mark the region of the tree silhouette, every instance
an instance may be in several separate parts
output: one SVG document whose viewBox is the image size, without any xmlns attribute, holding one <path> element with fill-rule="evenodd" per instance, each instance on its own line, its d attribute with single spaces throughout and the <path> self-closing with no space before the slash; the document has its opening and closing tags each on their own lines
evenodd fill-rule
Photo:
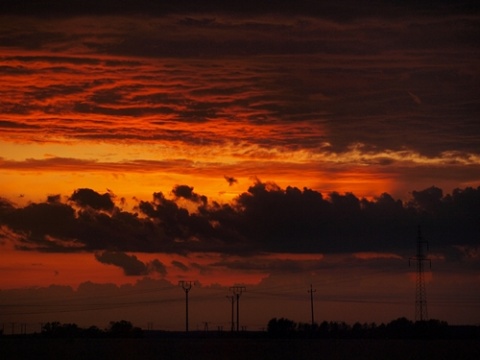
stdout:
<svg viewBox="0 0 480 360">
<path fill-rule="evenodd" d="M 42 326 L 42 335 L 49 337 L 76 337 L 80 335 L 81 329 L 77 325 L 72 323 L 62 324 L 59 322 L 48 322 Z"/>
<path fill-rule="evenodd" d="M 109 335 L 113 337 L 140 337 L 144 334 L 141 329 L 137 327 L 134 327 L 132 323 L 128 321 L 124 320 L 118 321 L 111 321 L 110 326 L 108 330 Z"/>
<path fill-rule="evenodd" d="M 295 322 L 291 320 L 284 318 L 276 319 L 278 318 L 274 318 L 269 321 L 267 328 L 267 330 L 270 335 L 277 336 L 287 336 L 292 335 L 296 332 L 297 326 Z"/>
</svg>

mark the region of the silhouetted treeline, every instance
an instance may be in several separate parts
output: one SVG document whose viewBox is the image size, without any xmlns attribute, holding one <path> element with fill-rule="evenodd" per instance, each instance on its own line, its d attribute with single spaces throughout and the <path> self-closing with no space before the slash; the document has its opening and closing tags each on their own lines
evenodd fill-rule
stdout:
<svg viewBox="0 0 480 360">
<path fill-rule="evenodd" d="M 81 328 L 77 325 L 72 323 L 62 324 L 59 322 L 48 322 L 42 326 L 41 336 L 57 338 L 70 338 L 79 337 L 92 338 L 109 337 L 136 338 L 143 337 L 143 330 L 138 327 L 134 327 L 131 322 L 124 320 L 112 321 L 107 329 L 103 330 L 95 326 L 91 326 L 87 328 Z"/>
<path fill-rule="evenodd" d="M 365 323 L 362 324 L 358 322 L 352 326 L 343 322 L 329 322 L 325 321 L 319 324 L 297 323 L 291 320 L 284 318 L 273 318 L 268 322 L 267 331 L 270 336 L 275 337 L 306 337 L 331 338 L 400 338 L 404 339 L 427 338 L 443 339 L 452 338 L 480 338 L 480 326 L 451 326 L 446 322 L 438 320 L 419 321 L 413 322 L 403 317 L 385 324 Z"/>
<path fill-rule="evenodd" d="M 357 323 L 350 325 L 344 322 L 330 322 L 324 321 L 319 324 L 298 323 L 286 318 L 273 318 L 268 322 L 266 331 L 242 331 L 238 332 L 222 331 L 195 331 L 188 333 L 176 331 L 145 331 L 126 320 L 111 321 L 107 329 L 101 329 L 96 326 L 91 326 L 87 328 L 82 328 L 73 323 L 48 322 L 42 325 L 41 332 L 29 335 L 51 338 L 125 338 L 160 337 L 164 338 L 193 337 L 237 337 L 260 338 L 268 337 L 279 338 L 307 338 L 330 339 L 480 339 L 480 326 L 470 325 L 450 325 L 446 322 L 438 320 L 433 320 L 412 322 L 403 316 L 386 324 L 366 323 Z"/>
</svg>

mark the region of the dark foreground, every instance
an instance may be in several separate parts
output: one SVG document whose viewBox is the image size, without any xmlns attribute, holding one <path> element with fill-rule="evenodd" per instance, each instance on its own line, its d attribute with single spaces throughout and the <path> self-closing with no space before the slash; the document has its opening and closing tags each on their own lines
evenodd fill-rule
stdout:
<svg viewBox="0 0 480 360">
<path fill-rule="evenodd" d="M 311 339 L 229 338 L 164 338 L 114 339 L 110 338 L 96 339 L 55 339 L 23 337 L 25 338 L 3 337 L 0 341 L 0 358 L 5 360 L 14 359 L 110 359 L 114 360 L 129 359 L 163 359 L 167 360 L 190 359 L 196 360 L 211 359 L 247 360 L 311 359 L 321 360 L 340 359 L 387 359 L 391 360 L 400 359 L 433 359 L 437 360 L 450 359 L 480 359 L 480 340 L 476 339 L 453 340 L 371 339 Z"/>
</svg>

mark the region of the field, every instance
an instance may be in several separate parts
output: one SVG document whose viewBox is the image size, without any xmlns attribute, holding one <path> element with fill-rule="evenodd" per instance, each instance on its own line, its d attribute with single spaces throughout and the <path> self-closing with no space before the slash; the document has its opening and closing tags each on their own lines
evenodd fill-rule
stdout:
<svg viewBox="0 0 480 360">
<path fill-rule="evenodd" d="M 100 339 L 51 339 L 26 337 L 22 338 L 2 337 L 0 341 L 0 357 L 5 360 L 14 359 L 111 359 L 160 359 L 168 360 L 191 359 L 200 360 L 207 359 L 252 360 L 311 359 L 322 360 L 345 359 L 357 360 L 364 359 L 387 359 L 391 360 L 402 359 L 421 360 L 433 359 L 437 360 L 450 359 L 480 359 L 480 340 L 389 340 L 371 339 L 367 340 L 303 339 L 233 338 L 182 338 Z"/>
</svg>

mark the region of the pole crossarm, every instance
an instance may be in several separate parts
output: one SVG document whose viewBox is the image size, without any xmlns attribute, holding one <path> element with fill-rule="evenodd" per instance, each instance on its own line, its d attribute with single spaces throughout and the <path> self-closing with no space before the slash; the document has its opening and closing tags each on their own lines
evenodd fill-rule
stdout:
<svg viewBox="0 0 480 360">
<path fill-rule="evenodd" d="M 193 281 L 186 281 L 182 280 L 180 281 L 179 282 L 179 286 L 181 286 L 185 292 L 189 292 L 195 282 Z"/>
<path fill-rule="evenodd" d="M 244 292 L 246 291 L 246 287 L 244 286 L 233 286 L 229 288 L 232 292 L 234 295 L 238 295 L 239 296 Z"/>
</svg>

